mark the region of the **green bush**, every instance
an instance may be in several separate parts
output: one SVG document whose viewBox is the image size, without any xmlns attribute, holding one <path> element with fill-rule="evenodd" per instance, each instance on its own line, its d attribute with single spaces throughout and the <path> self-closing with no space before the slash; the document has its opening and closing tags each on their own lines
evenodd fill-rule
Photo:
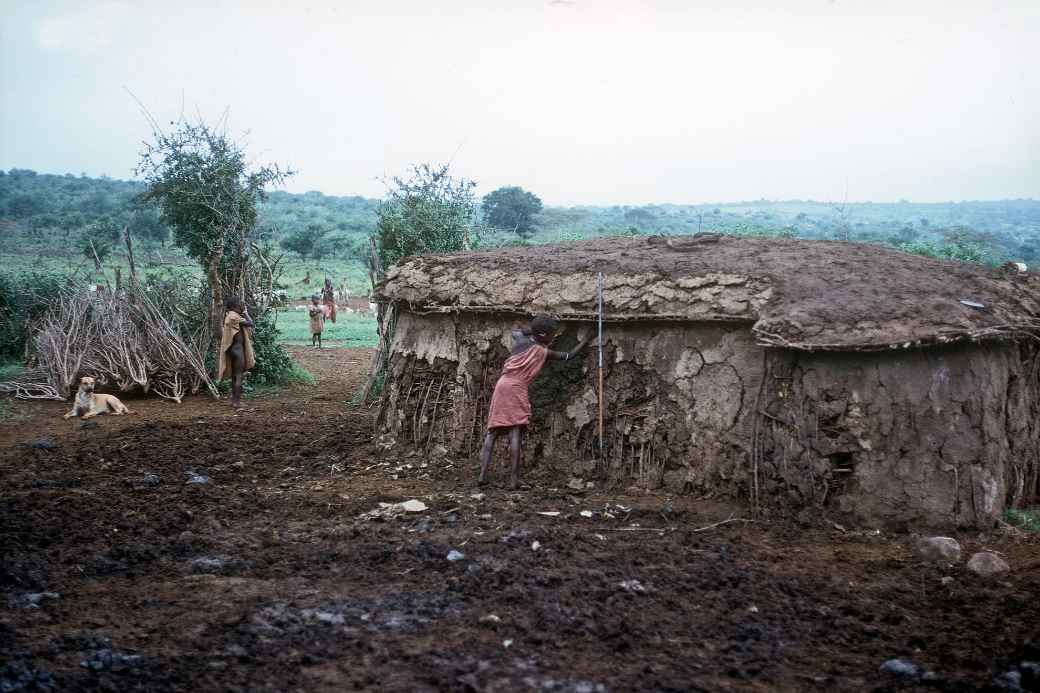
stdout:
<svg viewBox="0 0 1040 693">
<path fill-rule="evenodd" d="M 44 313 L 51 302 L 57 295 L 65 284 L 65 277 L 56 273 L 31 271 L 18 273 L 0 273 L 0 359 L 9 360 L 24 359 L 30 324 Z"/>
<path fill-rule="evenodd" d="M 989 248 L 981 243 L 969 241 L 940 242 L 928 241 L 915 241 L 913 242 L 896 244 L 896 247 L 904 252 L 922 255 L 939 259 L 992 264 L 998 261 Z"/>
<path fill-rule="evenodd" d="M 255 327 L 253 334 L 253 347 L 256 360 L 256 365 L 250 373 L 249 379 L 252 384 L 267 385 L 283 385 L 300 380 L 300 369 L 288 353 L 278 342 L 279 332 L 275 326 L 274 313 L 269 313 L 254 319 Z"/>
<path fill-rule="evenodd" d="M 162 308 L 164 313 L 182 336 L 189 339 L 200 329 L 205 328 L 209 317 L 209 289 L 195 274 L 186 270 L 165 270 L 148 274 L 142 284 L 146 292 Z M 257 364 L 250 372 L 247 380 L 252 385 L 272 386 L 304 381 L 310 376 L 298 366 L 279 343 L 280 333 L 275 326 L 275 315 L 273 311 L 259 317 L 254 316 L 253 346 Z M 211 373 L 215 372 L 213 349 L 207 349 L 206 364 Z M 223 392 L 228 388 L 226 384 L 218 384 L 218 389 Z"/>
<path fill-rule="evenodd" d="M 1031 509 L 1008 509 L 1005 513 L 1004 520 L 1009 524 L 1029 532 L 1040 532 L 1040 507 L 1036 507 Z"/>
</svg>

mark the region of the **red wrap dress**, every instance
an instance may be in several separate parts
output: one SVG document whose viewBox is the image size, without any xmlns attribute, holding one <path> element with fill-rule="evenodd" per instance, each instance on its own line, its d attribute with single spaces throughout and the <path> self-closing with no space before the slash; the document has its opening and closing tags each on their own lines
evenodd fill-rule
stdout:
<svg viewBox="0 0 1040 693">
<path fill-rule="evenodd" d="M 507 359 L 503 367 L 503 371 L 495 387 L 491 401 L 487 429 L 521 426 L 526 426 L 530 421 L 532 410 L 528 393 L 529 386 L 542 369 L 548 356 L 548 348 L 540 344 L 533 344 L 528 349 Z"/>
</svg>

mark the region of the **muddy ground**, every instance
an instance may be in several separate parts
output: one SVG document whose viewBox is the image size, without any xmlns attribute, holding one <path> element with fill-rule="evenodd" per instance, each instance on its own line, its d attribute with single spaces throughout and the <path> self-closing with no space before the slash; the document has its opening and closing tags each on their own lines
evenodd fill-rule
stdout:
<svg viewBox="0 0 1040 693">
<path fill-rule="evenodd" d="M 734 509 L 688 497 L 669 498 L 598 487 L 578 490 L 538 469 L 529 470 L 526 489 L 514 494 L 501 487 L 501 465 L 491 488 L 473 488 L 474 461 L 398 458 L 373 446 L 371 413 L 346 404 L 367 367 L 367 351 L 298 349 L 299 358 L 320 382 L 254 398 L 241 414 L 201 397 L 178 405 L 131 399 L 135 417 L 101 418 L 94 429 L 59 420 L 64 404 L 11 404 L 0 428 L 0 690 L 225 691 L 457 690 L 461 691 L 972 690 L 1040 687 L 1029 661 L 1040 661 L 1040 538 L 999 533 L 960 536 L 967 553 L 984 547 L 1004 553 L 1012 573 L 986 581 L 957 566 L 943 568 L 916 563 L 907 536 L 838 528 L 822 520 L 812 526 L 728 521 Z M 428 509 L 382 520 L 358 518 L 380 504 L 420 499 Z M 882 663 L 897 656 L 914 662 L 920 675 L 903 677 L 878 670 Z M 194 474 L 208 477 L 208 484 L 187 483 Z M 27 445 L 50 438 L 50 450 Z"/>
</svg>

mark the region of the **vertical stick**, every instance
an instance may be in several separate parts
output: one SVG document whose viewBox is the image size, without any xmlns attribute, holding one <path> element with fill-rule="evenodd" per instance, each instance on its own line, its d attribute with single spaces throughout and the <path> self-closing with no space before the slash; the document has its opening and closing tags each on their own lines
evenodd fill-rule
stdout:
<svg viewBox="0 0 1040 693">
<path fill-rule="evenodd" d="M 127 253 L 129 264 L 131 286 L 136 288 L 137 282 L 136 269 L 131 236 L 129 229 L 129 225 L 124 225 L 123 234 L 124 239 L 127 249 Z"/>
<path fill-rule="evenodd" d="M 603 382 L 603 345 L 602 341 L 603 333 L 603 275 L 600 271 L 597 276 L 597 320 L 598 334 L 597 338 L 598 348 L 598 425 L 599 447 L 599 458 L 603 460 L 604 446 L 604 433 L 603 410 L 604 403 Z"/>
</svg>

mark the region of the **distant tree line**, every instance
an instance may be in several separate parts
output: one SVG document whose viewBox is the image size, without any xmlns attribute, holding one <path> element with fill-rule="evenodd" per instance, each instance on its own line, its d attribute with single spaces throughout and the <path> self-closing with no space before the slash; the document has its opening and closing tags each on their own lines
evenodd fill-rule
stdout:
<svg viewBox="0 0 1040 693">
<path fill-rule="evenodd" d="M 422 165 L 390 180 L 384 200 L 330 196 L 314 191 L 302 194 L 273 191 L 259 204 L 256 234 L 305 260 L 341 259 L 367 265 L 370 258 L 369 238 L 374 235 L 386 258 L 462 245 L 461 227 L 467 229 L 468 247 L 513 245 L 622 234 L 685 234 L 709 231 L 879 243 L 936 256 L 996 262 L 1006 258 L 1040 264 L 1040 201 L 1022 200 L 923 204 L 908 202 L 842 204 L 797 200 L 695 205 L 658 204 L 567 207 L 545 206 L 537 194 L 517 186 L 504 186 L 476 199 L 476 182 L 458 179 L 440 165 Z M 23 168 L 0 173 L 0 247 L 9 251 L 20 245 L 70 250 L 88 259 L 118 245 L 118 235 L 126 225 L 136 240 L 161 248 L 170 241 L 170 230 L 153 207 L 139 203 L 140 183 L 82 176 L 38 174 Z"/>
</svg>

